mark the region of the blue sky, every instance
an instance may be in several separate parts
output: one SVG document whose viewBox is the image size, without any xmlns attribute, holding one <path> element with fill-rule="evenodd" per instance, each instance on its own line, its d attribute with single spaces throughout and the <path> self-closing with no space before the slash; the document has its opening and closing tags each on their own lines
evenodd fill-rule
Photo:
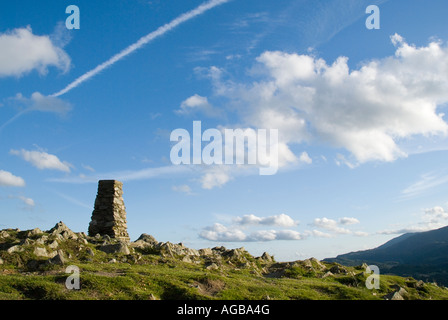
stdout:
<svg viewBox="0 0 448 320">
<path fill-rule="evenodd" d="M 448 30 L 445 16 L 448 4 L 441 0 L 426 2 L 409 0 L 369 1 L 342 0 L 324 1 L 299 0 L 263 1 L 244 0 L 180 1 L 38 1 L 1 2 L 0 8 L 0 228 L 48 229 L 62 219 L 72 230 L 87 232 L 99 179 L 117 179 L 123 182 L 129 232 L 133 241 L 142 233 L 150 233 L 160 241 L 182 242 L 191 247 L 245 247 L 255 256 L 267 251 L 280 260 L 296 260 L 310 257 L 325 258 L 352 251 L 375 247 L 404 232 L 429 230 L 447 225 L 448 217 L 448 125 L 446 115 L 448 99 Z M 170 133 L 179 127 L 191 132 L 196 119 L 206 128 L 279 129 L 279 170 L 275 175 L 261 176 L 251 165 L 172 165 Z M 368 30 L 365 25 L 368 5 L 380 7 L 380 30 Z M 80 9 L 80 29 L 67 30 L 65 9 L 72 4 Z"/>
</svg>

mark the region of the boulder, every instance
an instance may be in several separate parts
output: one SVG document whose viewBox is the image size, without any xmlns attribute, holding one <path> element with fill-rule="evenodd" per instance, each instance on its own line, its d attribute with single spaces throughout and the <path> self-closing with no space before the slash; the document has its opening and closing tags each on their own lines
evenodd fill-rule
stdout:
<svg viewBox="0 0 448 320">
<path fill-rule="evenodd" d="M 15 245 L 7 249 L 7 252 L 11 254 L 12 253 L 25 251 L 24 250 L 22 247 L 18 245 Z"/>
<path fill-rule="evenodd" d="M 53 242 L 51 242 L 48 246 L 49 248 L 54 249 L 58 248 L 59 244 L 57 240 L 53 240 Z"/>
<path fill-rule="evenodd" d="M 89 256 L 93 256 L 96 254 L 94 252 L 91 248 L 87 247 L 85 251 L 86 251 L 86 252 Z"/>
<path fill-rule="evenodd" d="M 68 262 L 67 261 L 62 250 L 58 250 L 55 256 L 48 261 L 52 264 L 63 265 Z"/>
<path fill-rule="evenodd" d="M 101 245 L 98 249 L 106 253 L 111 253 L 116 254 L 114 253 L 130 254 L 130 252 L 129 248 L 126 243 L 127 242 L 121 241 L 119 243 L 113 244 Z"/>
<path fill-rule="evenodd" d="M 144 233 L 140 235 L 140 237 L 136 240 L 138 241 L 142 241 L 147 243 L 154 244 L 154 245 L 158 243 L 156 239 L 152 236 L 145 233 Z"/>
<path fill-rule="evenodd" d="M 348 272 L 346 268 L 338 264 L 335 265 L 330 268 L 330 271 L 334 274 L 347 274 Z"/>
<path fill-rule="evenodd" d="M 263 261 L 268 262 L 272 262 L 274 261 L 273 257 L 266 252 L 264 252 L 261 257 Z"/>
<path fill-rule="evenodd" d="M 60 240 L 66 240 L 71 239 L 75 240 L 79 237 L 71 230 L 61 221 L 60 221 L 51 229 L 48 232 Z"/>
<path fill-rule="evenodd" d="M 215 270 L 219 269 L 218 265 L 214 263 L 212 263 L 206 266 L 207 271 L 208 270 Z"/>
<path fill-rule="evenodd" d="M 1 231 L 0 232 L 0 238 L 8 238 L 10 236 L 9 233 L 3 230 Z"/>
<path fill-rule="evenodd" d="M 406 290 L 398 285 L 394 285 L 390 287 L 394 289 L 394 291 L 390 293 L 385 296 L 384 297 L 385 300 L 404 300 L 408 293 Z"/>
<path fill-rule="evenodd" d="M 213 255 L 213 253 L 212 249 L 208 248 L 202 248 L 204 249 L 199 249 L 198 252 L 200 256 L 209 256 Z"/>
<path fill-rule="evenodd" d="M 39 247 L 35 247 L 34 252 L 33 250 L 33 254 L 37 256 L 38 257 L 43 257 L 47 258 L 49 256 L 47 250 L 44 248 Z"/>
<path fill-rule="evenodd" d="M 29 238 L 34 236 L 39 235 L 43 233 L 39 228 L 35 228 L 35 229 L 30 230 L 26 233 L 26 237 Z"/>
<path fill-rule="evenodd" d="M 313 257 L 309 260 L 313 263 L 314 267 L 318 269 L 319 270 L 325 270 L 327 268 L 322 262 L 317 259 Z"/>
<path fill-rule="evenodd" d="M 48 236 L 44 235 L 41 236 L 37 239 L 36 239 L 35 243 L 39 245 L 44 245 L 47 240 L 48 240 Z"/>
</svg>

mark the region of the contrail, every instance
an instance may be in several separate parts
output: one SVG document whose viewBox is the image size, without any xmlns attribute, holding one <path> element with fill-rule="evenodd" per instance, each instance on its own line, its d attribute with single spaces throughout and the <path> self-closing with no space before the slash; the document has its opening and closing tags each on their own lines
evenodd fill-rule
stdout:
<svg viewBox="0 0 448 320">
<path fill-rule="evenodd" d="M 183 23 L 215 7 L 230 1 L 231 0 L 211 0 L 198 6 L 198 7 L 179 16 L 170 22 L 160 27 L 156 30 L 139 39 L 138 41 L 131 45 L 101 64 L 81 76 L 60 91 L 51 95 L 53 97 L 57 97 L 65 94 L 78 86 L 82 83 L 93 77 L 105 69 L 111 66 L 128 55 L 144 46 L 146 44 L 159 37 Z"/>
</svg>

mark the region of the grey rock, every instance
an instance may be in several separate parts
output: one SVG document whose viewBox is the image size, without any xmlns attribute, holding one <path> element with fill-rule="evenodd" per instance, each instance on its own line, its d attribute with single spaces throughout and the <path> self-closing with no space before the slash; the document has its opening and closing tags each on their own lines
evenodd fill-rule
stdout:
<svg viewBox="0 0 448 320">
<path fill-rule="evenodd" d="M 18 245 L 15 245 L 7 249 L 7 252 L 11 254 L 12 253 L 25 251 L 24 250 L 22 247 Z"/>
<path fill-rule="evenodd" d="M 90 256 L 94 256 L 95 255 L 94 251 L 90 248 L 88 248 L 90 247 L 86 248 L 86 253 Z"/>
<path fill-rule="evenodd" d="M 219 267 L 216 263 L 212 263 L 206 266 L 207 271 L 208 270 L 215 270 L 219 269 Z"/>
<path fill-rule="evenodd" d="M 0 238 L 6 238 L 10 237 L 9 233 L 3 230 L 1 231 L 0 232 Z"/>
<path fill-rule="evenodd" d="M 119 243 L 115 244 L 101 245 L 98 249 L 106 253 L 115 253 L 130 254 L 130 252 L 129 248 L 125 242 L 120 241 Z"/>
<path fill-rule="evenodd" d="M 59 265 L 63 265 L 67 263 L 67 261 L 62 250 L 58 250 L 55 256 L 54 257 L 50 259 L 50 263 Z"/>
<path fill-rule="evenodd" d="M 322 262 L 317 259 L 313 257 L 310 260 L 318 270 L 325 270 L 327 268 Z"/>
<path fill-rule="evenodd" d="M 266 252 L 264 252 L 261 257 L 263 261 L 264 260 L 266 262 L 272 262 L 274 261 L 273 257 Z"/>
<path fill-rule="evenodd" d="M 208 248 L 202 248 L 204 249 L 199 249 L 198 252 L 200 256 L 209 256 L 213 255 L 213 253 L 212 249 Z"/>
<path fill-rule="evenodd" d="M 54 249 L 58 248 L 59 244 L 57 240 L 53 240 L 53 242 L 51 242 L 48 246 L 49 248 Z"/>
<path fill-rule="evenodd" d="M 49 256 L 47 250 L 44 248 L 39 247 L 35 247 L 34 252 L 33 250 L 33 254 L 37 256 L 38 257 L 45 257 L 47 258 Z"/>
<path fill-rule="evenodd" d="M 30 230 L 26 233 L 26 236 L 27 238 L 35 236 L 44 233 L 38 228 L 34 228 L 36 229 Z"/>
<path fill-rule="evenodd" d="M 145 233 L 144 233 L 142 234 L 141 234 L 139 238 L 138 237 L 137 241 L 143 241 L 147 243 L 156 244 L 158 243 L 156 239 L 151 235 L 149 235 Z"/>
</svg>

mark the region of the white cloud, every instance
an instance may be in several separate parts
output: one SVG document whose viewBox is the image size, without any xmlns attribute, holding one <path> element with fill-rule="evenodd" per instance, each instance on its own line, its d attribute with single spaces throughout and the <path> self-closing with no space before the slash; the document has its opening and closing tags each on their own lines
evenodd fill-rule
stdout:
<svg viewBox="0 0 448 320">
<path fill-rule="evenodd" d="M 199 235 L 201 238 L 212 241 L 223 242 L 244 242 L 263 241 L 286 240 L 301 240 L 305 238 L 305 236 L 296 231 L 292 230 L 258 230 L 251 233 L 247 235 L 241 230 L 237 228 L 231 227 L 227 227 L 216 222 L 213 226 L 203 228 Z"/>
<path fill-rule="evenodd" d="M 218 109 L 213 107 L 209 102 L 207 98 L 199 95 L 195 94 L 182 102 L 179 109 L 174 112 L 180 115 L 188 115 L 198 113 L 202 113 L 209 117 L 222 117 L 223 113 Z"/>
<path fill-rule="evenodd" d="M 304 236 L 298 232 L 293 230 L 278 230 L 276 231 L 275 232 L 276 236 L 276 240 L 303 240 L 304 238 Z"/>
<path fill-rule="evenodd" d="M 448 49 L 439 42 L 432 42 L 423 48 L 407 44 L 398 34 L 390 37 L 396 48 L 395 56 L 367 61 L 359 68 L 350 70 L 347 57 L 340 57 L 331 64 L 314 56 L 276 51 L 272 52 L 265 52 L 257 58 L 257 71 L 251 74 L 261 77 L 245 84 L 223 80 L 224 71 L 216 67 L 209 69 L 208 76 L 212 81 L 216 95 L 226 97 L 230 102 L 228 106 L 240 113 L 240 120 L 243 126 L 257 128 L 279 128 L 279 144 L 285 144 L 284 153 L 290 153 L 294 156 L 289 148 L 291 144 L 317 141 L 336 148 L 344 148 L 353 155 L 354 161 L 338 159 L 340 164 L 345 164 L 352 168 L 361 163 L 369 161 L 392 161 L 407 155 L 400 147 L 400 142 L 417 135 L 424 137 L 432 135 L 443 136 L 448 133 L 448 126 L 437 108 L 448 102 Z"/>
<path fill-rule="evenodd" d="M 241 230 L 235 229 L 230 229 L 219 223 L 215 223 L 213 226 L 204 228 L 202 232 L 200 233 L 200 237 L 208 240 L 215 241 L 229 242 L 238 241 L 245 241 L 247 237 Z"/>
<path fill-rule="evenodd" d="M 0 170 L 0 186 L 13 187 L 21 187 L 25 186 L 25 182 L 23 178 L 16 176 L 9 172 L 8 171 Z"/>
<path fill-rule="evenodd" d="M 310 232 L 309 233 L 316 237 L 329 238 L 333 237 L 334 236 L 328 233 L 323 232 L 319 230 L 315 230 L 315 229 Z"/>
<path fill-rule="evenodd" d="M 447 220 L 448 218 L 448 213 L 444 208 L 440 206 L 437 206 L 432 208 L 426 209 L 424 210 L 424 214 L 423 219 L 428 220 L 433 223 L 439 222 L 441 220 Z"/>
<path fill-rule="evenodd" d="M 267 217 L 259 217 L 252 214 L 248 215 L 243 215 L 245 216 L 235 218 L 234 221 L 239 225 L 245 226 L 248 225 L 264 225 L 284 227 L 293 227 L 298 225 L 299 223 L 298 221 L 294 221 L 291 217 L 285 214 L 276 215 Z"/>
<path fill-rule="evenodd" d="M 312 224 L 316 227 L 320 228 L 325 229 L 334 233 L 339 234 L 349 234 L 353 232 L 348 229 L 340 227 L 338 222 L 332 219 L 329 219 L 325 217 L 323 218 L 315 218 Z M 353 218 L 343 218 L 346 219 L 355 219 Z"/>
<path fill-rule="evenodd" d="M 177 186 L 172 186 L 172 190 L 178 192 L 184 193 L 187 194 L 192 194 L 192 190 L 190 186 L 186 185 L 181 185 Z"/>
<path fill-rule="evenodd" d="M 383 230 L 378 232 L 380 234 L 401 234 L 413 232 L 422 232 L 432 230 L 446 226 L 448 218 L 448 211 L 444 208 L 440 206 L 435 206 L 435 207 L 422 210 L 423 213 L 420 215 L 421 220 L 415 223 L 405 226 L 401 225 L 395 227 L 395 228 Z"/>
<path fill-rule="evenodd" d="M 20 150 L 10 150 L 10 154 L 14 155 L 19 156 L 37 168 L 41 170 L 45 169 L 56 170 L 67 172 L 70 172 L 72 165 L 69 163 L 64 161 L 62 162 L 57 156 L 41 151 L 30 151 L 22 149 Z"/>
<path fill-rule="evenodd" d="M 48 67 L 53 66 L 65 72 L 69 69 L 71 61 L 66 52 L 52 42 L 49 36 L 42 36 L 34 35 L 30 27 L 15 29 L 9 32 L 0 34 L 0 77 L 13 76 L 20 76 L 33 70 L 37 70 L 41 74 L 46 74 L 48 71 Z"/>
<path fill-rule="evenodd" d="M 345 225 L 359 224 L 360 222 L 359 220 L 353 217 L 342 217 L 344 218 L 340 218 L 339 221 L 340 224 Z"/>
<path fill-rule="evenodd" d="M 31 208 L 35 206 L 35 203 L 33 199 L 22 196 L 17 197 L 23 202 L 26 206 Z"/>
<path fill-rule="evenodd" d="M 300 156 L 299 157 L 299 161 L 300 161 L 307 164 L 312 164 L 312 160 L 309 156 L 307 152 L 302 152 Z"/>
<path fill-rule="evenodd" d="M 26 107 L 27 107 L 26 111 L 34 111 L 49 112 L 56 113 L 62 115 L 66 115 L 72 108 L 71 104 L 59 98 L 49 96 L 45 96 L 38 92 L 34 92 L 30 98 L 25 98 L 20 92 L 14 97 L 9 99 L 18 102 Z"/>
<path fill-rule="evenodd" d="M 205 173 L 200 179 L 201 184 L 203 189 L 212 189 L 216 187 L 220 187 L 228 182 L 232 179 L 233 179 L 230 175 L 228 166 L 221 165 L 223 166 L 214 166 L 207 169 L 206 169 Z"/>
</svg>

